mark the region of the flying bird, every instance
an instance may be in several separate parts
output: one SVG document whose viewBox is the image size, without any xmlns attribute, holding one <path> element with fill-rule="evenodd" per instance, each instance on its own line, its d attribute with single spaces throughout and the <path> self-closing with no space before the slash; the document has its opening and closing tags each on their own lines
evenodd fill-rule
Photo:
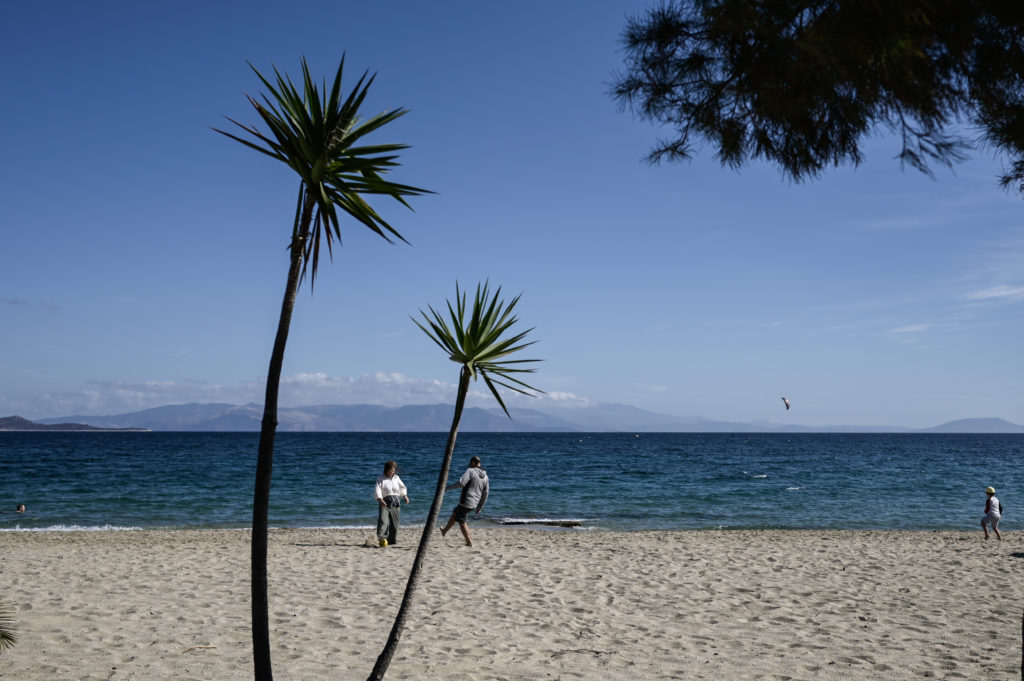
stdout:
<svg viewBox="0 0 1024 681">
<path fill-rule="evenodd" d="M 789 400 L 785 397 L 781 397 L 781 398 L 785 405 L 786 410 L 790 410 L 790 404 Z"/>
</svg>

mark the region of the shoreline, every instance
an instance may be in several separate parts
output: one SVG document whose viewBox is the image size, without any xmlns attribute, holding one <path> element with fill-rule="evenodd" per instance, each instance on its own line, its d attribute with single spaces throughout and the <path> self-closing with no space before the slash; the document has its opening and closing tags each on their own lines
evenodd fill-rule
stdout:
<svg viewBox="0 0 1024 681">
<path fill-rule="evenodd" d="M 481 527 L 471 523 L 474 547 L 463 547 L 461 537 L 433 537 L 416 600 L 387 678 L 392 679 L 745 679 L 871 679 L 883 674 L 893 678 L 1018 678 L 1021 659 L 1020 621 L 1024 592 L 1016 576 L 1024 561 L 1024 533 L 1005 531 L 1003 542 L 982 540 L 982 532 L 911 530 L 707 530 L 592 531 Z M 252 679 L 249 619 L 249 531 L 175 529 L 95 532 L 0 532 L 0 570 L 20 641 L 0 655 L 0 677 L 22 681 Z M 275 675 L 281 679 L 363 678 L 370 671 L 391 627 L 421 532 L 403 526 L 397 545 L 383 549 L 364 546 L 371 530 L 278 529 L 270 531 L 269 566 L 271 637 Z"/>
<path fill-rule="evenodd" d="M 634 534 L 648 532 L 660 533 L 759 532 L 799 533 L 804 532 L 846 533 L 871 532 L 917 533 L 981 534 L 980 525 L 976 528 L 955 527 L 894 528 L 888 527 L 755 527 L 751 526 L 727 527 L 718 526 L 712 527 L 670 528 L 655 527 L 627 528 L 591 525 L 575 520 L 554 520 L 547 522 L 534 522 L 516 521 L 504 523 L 475 522 L 471 519 L 471 527 L 493 532 L 548 532 Z M 218 526 L 119 526 L 107 525 L 99 526 L 59 525 L 44 527 L 0 527 L 0 535 L 11 533 L 77 533 L 130 532 L 251 532 L 251 526 L 230 527 Z M 375 524 L 367 523 L 362 525 L 284 526 L 272 526 L 269 532 L 373 532 Z M 401 523 L 402 531 L 420 533 L 425 526 L 421 523 Z M 1000 528 L 1004 535 L 1019 531 L 1017 523 L 1007 523 Z M 444 525 L 445 517 L 438 520 L 438 525 Z"/>
</svg>

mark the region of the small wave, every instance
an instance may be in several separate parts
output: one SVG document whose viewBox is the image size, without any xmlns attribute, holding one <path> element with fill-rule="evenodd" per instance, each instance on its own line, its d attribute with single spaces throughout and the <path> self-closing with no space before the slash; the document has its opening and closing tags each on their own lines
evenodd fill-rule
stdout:
<svg viewBox="0 0 1024 681">
<path fill-rule="evenodd" d="M 800 486 L 794 486 L 785 488 L 789 491 L 793 491 L 805 489 L 804 487 Z"/>
<path fill-rule="evenodd" d="M 768 477 L 768 475 L 766 474 L 761 474 L 757 475 L 752 475 L 751 477 L 755 479 L 763 479 Z"/>
<path fill-rule="evenodd" d="M 0 529 L 0 532 L 89 532 L 112 531 L 140 531 L 144 528 L 133 526 L 116 526 L 112 525 L 96 526 L 64 525 L 55 525 L 51 526 L 34 528 L 22 527 L 20 525 L 12 528 L 6 528 Z"/>
</svg>

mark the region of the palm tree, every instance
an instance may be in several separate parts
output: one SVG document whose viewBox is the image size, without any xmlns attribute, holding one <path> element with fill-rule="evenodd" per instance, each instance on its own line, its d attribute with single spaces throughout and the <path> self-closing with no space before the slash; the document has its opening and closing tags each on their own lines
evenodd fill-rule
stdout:
<svg viewBox="0 0 1024 681">
<path fill-rule="evenodd" d="M 519 296 L 506 305 L 500 300 L 501 287 L 490 297 L 488 284 L 479 285 L 468 318 L 466 297 L 456 284 L 456 305 L 447 302 L 450 327 L 444 316 L 430 307 L 430 316 L 421 310 L 426 325 L 412 319 L 452 360 L 461 366 L 454 414 L 434 496 L 408 579 L 405 592 L 388 639 L 367 681 L 380 681 L 384 676 L 398 645 L 418 582 L 423 562 L 441 507 L 458 430 L 470 380 L 482 378 L 504 412 L 509 413 L 495 385 L 499 385 L 519 393 L 542 392 L 515 378 L 515 374 L 532 373 L 535 369 L 519 366 L 540 360 L 532 359 L 503 359 L 534 343 L 522 341 L 532 328 L 507 338 L 508 331 L 519 319 L 512 314 Z"/>
<path fill-rule="evenodd" d="M 13 646 L 17 640 L 17 636 L 14 629 L 14 621 L 9 608 L 6 604 L 0 604 L 0 651 Z"/>
<path fill-rule="evenodd" d="M 275 68 L 276 86 L 252 67 L 270 94 L 259 100 L 246 96 L 270 131 L 268 135 L 228 117 L 229 121 L 255 139 L 245 139 L 220 129 L 214 130 L 287 165 L 299 175 L 300 181 L 290 244 L 290 266 L 267 378 L 264 412 L 260 434 L 254 496 L 251 563 L 253 649 L 256 681 L 271 681 L 267 578 L 268 510 L 277 417 L 278 392 L 286 343 L 298 288 L 311 262 L 310 288 L 315 280 L 322 241 L 331 254 L 333 241 L 341 242 L 338 208 L 391 243 L 391 237 L 406 240 L 364 200 L 363 195 L 387 195 L 409 208 L 404 197 L 430 192 L 385 180 L 382 176 L 397 165 L 395 152 L 408 147 L 398 144 L 360 146 L 362 138 L 407 113 L 401 107 L 363 120 L 358 112 L 375 77 L 364 74 L 346 98 L 342 100 L 341 83 L 344 66 L 343 55 L 329 94 L 324 81 L 322 94 L 312 79 L 305 58 L 301 60 L 302 77 L 301 90 Z"/>
</svg>

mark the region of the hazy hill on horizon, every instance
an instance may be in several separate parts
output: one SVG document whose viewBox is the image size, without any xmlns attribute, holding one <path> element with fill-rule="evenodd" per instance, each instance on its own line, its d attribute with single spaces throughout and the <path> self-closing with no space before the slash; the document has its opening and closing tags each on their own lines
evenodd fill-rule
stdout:
<svg viewBox="0 0 1024 681">
<path fill-rule="evenodd" d="M 1024 433 L 1024 426 L 1018 425 L 1000 418 L 970 418 L 951 421 L 919 432 L 940 433 L 991 433 L 995 434 L 1004 433 Z"/>
<path fill-rule="evenodd" d="M 699 416 L 683 418 L 660 414 L 621 404 L 601 404 L 588 407 L 558 407 L 539 410 L 510 408 L 511 420 L 498 408 L 469 407 L 464 410 L 460 430 L 469 432 L 896 432 L 939 433 L 1024 433 L 1024 427 L 999 418 L 973 418 L 956 420 L 925 429 L 912 429 L 893 426 L 833 426 L 819 427 L 763 422 L 731 422 L 710 420 Z M 281 408 L 279 414 L 279 432 L 340 432 L 351 431 L 417 432 L 448 431 L 454 407 L 450 403 L 388 407 L 373 405 L 321 405 Z M 191 403 L 164 406 L 133 412 L 106 416 L 80 415 L 38 420 L 39 424 L 79 423 L 102 428 L 142 428 L 158 431 L 246 432 L 259 430 L 262 408 L 260 404 Z"/>
<path fill-rule="evenodd" d="M 0 431 L 17 431 L 22 432 L 29 431 L 66 432 L 126 430 L 146 430 L 142 428 L 107 428 L 90 425 L 78 422 L 66 422 L 62 419 L 58 419 L 56 423 L 44 424 L 40 422 L 35 422 L 16 415 L 6 417 L 0 417 Z"/>
</svg>

